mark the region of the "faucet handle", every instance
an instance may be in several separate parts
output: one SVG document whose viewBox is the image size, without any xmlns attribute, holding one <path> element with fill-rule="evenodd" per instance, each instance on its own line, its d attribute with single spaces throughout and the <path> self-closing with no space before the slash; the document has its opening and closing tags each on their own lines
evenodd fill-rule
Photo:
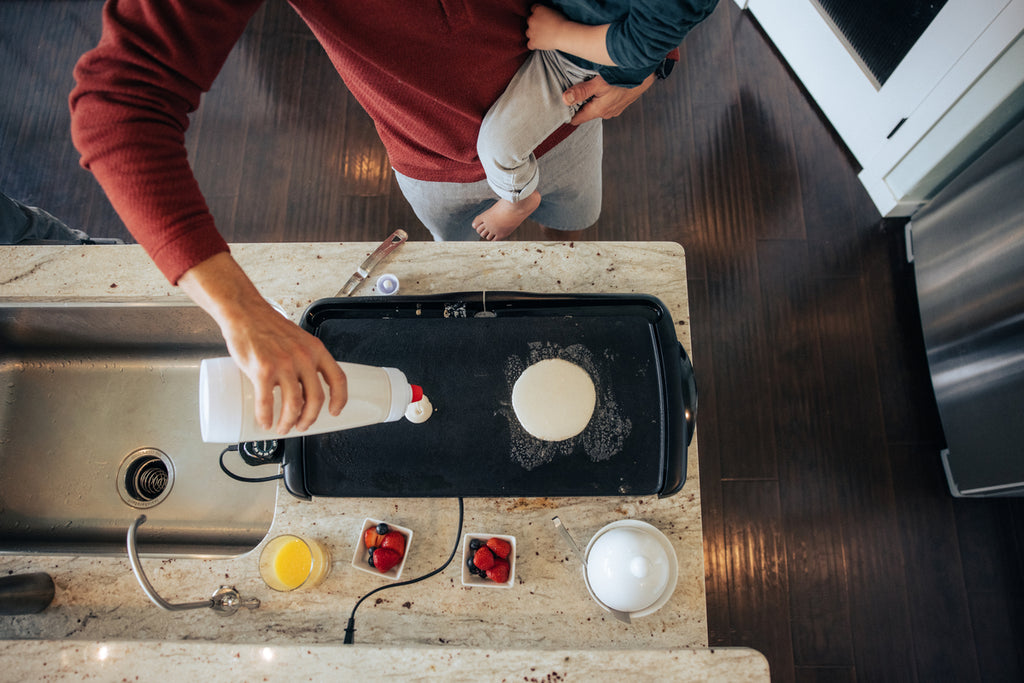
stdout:
<svg viewBox="0 0 1024 683">
<path fill-rule="evenodd" d="M 226 616 L 230 616 L 236 612 L 241 608 L 256 609 L 261 605 L 259 598 L 243 598 L 234 587 L 228 586 L 222 586 L 213 594 L 211 608 L 215 611 Z"/>
</svg>

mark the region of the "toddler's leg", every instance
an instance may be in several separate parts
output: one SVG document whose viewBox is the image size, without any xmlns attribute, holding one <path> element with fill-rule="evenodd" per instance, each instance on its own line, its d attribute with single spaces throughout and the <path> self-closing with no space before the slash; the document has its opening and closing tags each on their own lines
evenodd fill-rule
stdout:
<svg viewBox="0 0 1024 683">
<path fill-rule="evenodd" d="M 562 100 L 564 90 L 587 77 L 589 72 L 577 68 L 556 53 L 540 51 L 532 53 L 484 118 L 478 139 L 478 153 L 486 173 L 488 183 L 499 197 L 497 202 L 473 221 L 473 228 L 485 239 L 502 239 L 510 234 L 540 205 L 541 198 L 537 191 L 539 179 L 534 149 L 562 125 L 569 122 L 574 112 L 573 108 L 566 106 Z"/>
</svg>

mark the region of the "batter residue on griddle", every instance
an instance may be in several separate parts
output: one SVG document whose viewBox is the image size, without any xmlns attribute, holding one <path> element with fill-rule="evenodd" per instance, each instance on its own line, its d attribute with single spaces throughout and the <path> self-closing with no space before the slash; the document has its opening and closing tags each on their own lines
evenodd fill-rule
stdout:
<svg viewBox="0 0 1024 683">
<path fill-rule="evenodd" d="M 526 357 L 512 356 L 506 361 L 505 373 L 510 395 L 515 383 L 527 368 L 544 360 L 558 358 L 574 364 L 585 370 L 594 384 L 596 399 L 592 417 L 584 430 L 575 436 L 561 441 L 544 441 L 533 436 L 523 428 L 510 404 L 502 412 L 508 420 L 511 437 L 510 457 L 528 471 L 563 456 L 568 455 L 581 446 L 591 461 L 596 462 L 607 460 L 619 453 L 632 428 L 632 420 L 623 416 L 613 390 L 604 380 L 600 367 L 587 347 L 577 344 L 565 347 L 549 342 L 529 343 Z"/>
</svg>

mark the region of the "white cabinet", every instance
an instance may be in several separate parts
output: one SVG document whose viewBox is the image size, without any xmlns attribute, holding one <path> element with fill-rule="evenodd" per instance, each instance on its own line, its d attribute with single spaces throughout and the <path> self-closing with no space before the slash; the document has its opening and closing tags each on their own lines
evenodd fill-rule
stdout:
<svg viewBox="0 0 1024 683">
<path fill-rule="evenodd" d="M 862 167 L 860 178 L 882 215 L 907 215 L 940 189 L 1024 111 L 1024 0 L 949 0 L 881 87 L 863 68 L 825 13 L 811 0 L 735 0 L 755 17 Z"/>
</svg>

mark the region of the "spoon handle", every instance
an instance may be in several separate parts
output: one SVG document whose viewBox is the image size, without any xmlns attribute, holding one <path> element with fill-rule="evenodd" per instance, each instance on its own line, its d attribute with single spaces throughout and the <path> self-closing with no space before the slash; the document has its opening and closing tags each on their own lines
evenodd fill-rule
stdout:
<svg viewBox="0 0 1024 683">
<path fill-rule="evenodd" d="M 552 517 L 552 520 L 554 525 L 568 544 L 572 549 L 578 559 L 585 567 L 586 565 L 585 559 L 583 553 L 567 529 L 563 524 L 558 516 Z"/>
</svg>

